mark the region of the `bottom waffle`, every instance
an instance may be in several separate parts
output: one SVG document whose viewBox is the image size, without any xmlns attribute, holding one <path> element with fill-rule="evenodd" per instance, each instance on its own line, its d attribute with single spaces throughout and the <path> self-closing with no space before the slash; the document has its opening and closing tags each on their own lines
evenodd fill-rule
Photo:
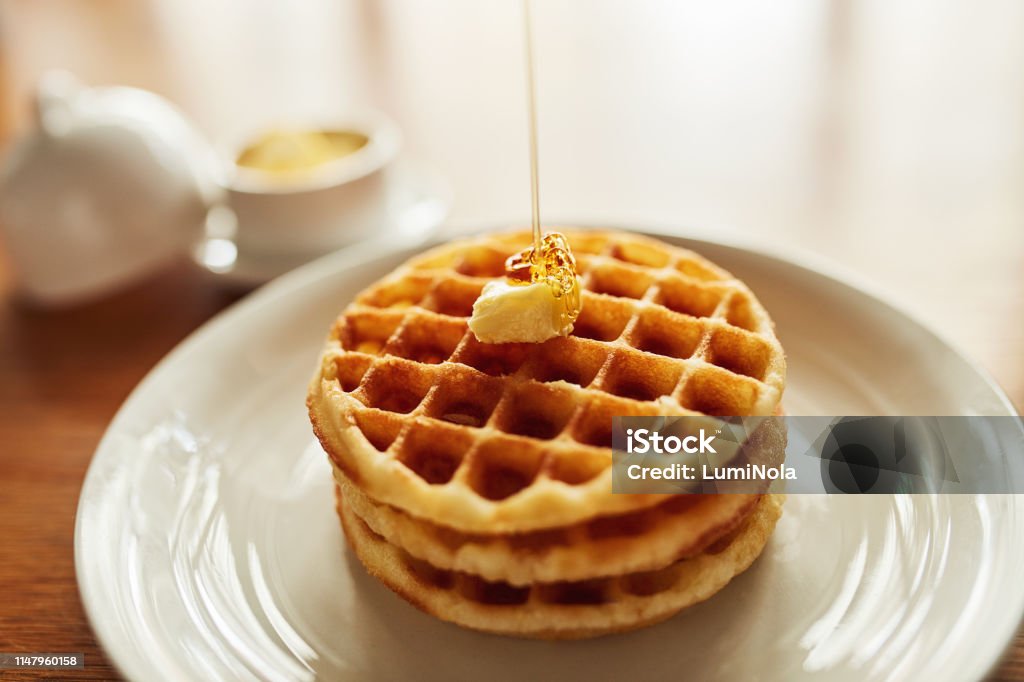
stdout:
<svg viewBox="0 0 1024 682">
<path fill-rule="evenodd" d="M 541 583 L 518 587 L 504 582 L 491 582 L 467 573 L 440 569 L 413 557 L 374 532 L 345 502 L 340 489 L 336 486 L 338 511 L 348 542 L 369 572 L 410 603 L 437 618 L 477 630 L 521 637 L 547 639 L 579 639 L 635 629 L 664 620 L 684 608 L 709 598 L 752 564 L 764 548 L 781 513 L 784 495 L 764 495 L 741 526 L 712 544 L 700 554 L 673 563 L 662 569 L 584 581 Z"/>
</svg>

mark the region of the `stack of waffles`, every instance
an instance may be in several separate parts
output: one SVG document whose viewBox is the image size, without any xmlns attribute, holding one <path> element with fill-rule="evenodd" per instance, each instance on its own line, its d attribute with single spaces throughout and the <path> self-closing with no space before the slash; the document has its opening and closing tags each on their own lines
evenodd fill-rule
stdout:
<svg viewBox="0 0 1024 682">
<path fill-rule="evenodd" d="M 582 310 L 571 335 L 538 344 L 483 344 L 466 327 L 474 302 L 487 282 L 504 275 L 506 258 L 531 244 L 529 233 L 502 234 L 447 244 L 418 256 L 361 293 L 334 324 L 306 400 L 314 429 L 336 473 L 337 510 L 349 544 L 369 572 L 414 605 L 444 620 L 478 630 L 527 637 L 558 639 L 590 637 L 655 623 L 717 592 L 759 556 L 781 513 L 782 496 L 771 494 L 670 495 L 612 494 L 612 416 L 677 415 L 771 415 L 778 412 L 785 381 L 785 360 L 770 319 L 749 289 L 732 275 L 692 252 L 625 232 L 567 232 L 581 276 Z"/>
</svg>

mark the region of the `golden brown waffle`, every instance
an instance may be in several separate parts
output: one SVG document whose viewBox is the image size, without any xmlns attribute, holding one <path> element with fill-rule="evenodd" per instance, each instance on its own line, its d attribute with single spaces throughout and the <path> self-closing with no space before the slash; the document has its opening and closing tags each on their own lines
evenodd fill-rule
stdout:
<svg viewBox="0 0 1024 682">
<path fill-rule="evenodd" d="M 581 273 L 583 306 L 572 335 L 539 344 L 488 345 L 478 342 L 466 326 L 474 301 L 487 281 L 503 275 L 505 258 L 530 244 L 528 232 L 489 236 L 447 244 L 420 255 L 360 294 L 334 325 L 306 400 L 314 429 L 334 464 L 370 497 L 418 518 L 467 533 L 526 532 L 578 524 L 598 516 L 630 513 L 666 501 L 660 496 L 611 494 L 611 417 L 617 415 L 771 415 L 780 403 L 786 363 L 768 314 L 744 284 L 695 253 L 627 233 L 566 231 Z"/>
<path fill-rule="evenodd" d="M 750 566 L 763 549 L 781 513 L 782 495 L 765 495 L 742 526 L 696 556 L 678 561 L 658 570 L 594 580 L 541 583 L 519 587 L 502 582 L 487 581 L 475 575 L 439 569 L 408 554 L 378 535 L 346 505 L 341 494 L 337 495 L 338 511 L 349 543 L 368 571 L 413 605 L 441 619 L 478 630 L 514 636 L 549 639 L 577 639 L 630 630 L 662 621 L 684 608 L 712 596 L 735 576 Z"/>
<path fill-rule="evenodd" d="M 700 553 L 708 546 L 743 523 L 759 499 L 760 495 L 668 495 L 660 505 L 622 515 L 600 517 L 566 527 L 512 535 L 468 534 L 415 518 L 393 507 L 377 503 L 339 473 L 337 481 L 347 505 L 377 534 L 414 557 L 440 569 L 469 573 L 490 581 L 500 581 L 519 586 L 540 582 L 575 581 L 653 570 Z"/>
</svg>

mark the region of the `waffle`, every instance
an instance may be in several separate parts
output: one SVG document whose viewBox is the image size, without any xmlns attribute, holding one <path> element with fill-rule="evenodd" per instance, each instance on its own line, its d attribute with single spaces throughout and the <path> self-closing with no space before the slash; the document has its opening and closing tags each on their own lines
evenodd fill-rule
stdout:
<svg viewBox="0 0 1024 682">
<path fill-rule="evenodd" d="M 655 415 L 767 416 L 780 413 L 786 363 L 768 315 L 743 283 L 691 252 L 625 233 L 568 233 L 581 277 L 582 310 L 571 335 L 537 344 L 481 344 L 468 329 L 467 320 L 485 283 L 504 274 L 505 260 L 529 243 L 529 233 L 490 236 L 447 245 L 418 256 L 358 295 L 333 325 L 306 400 L 314 430 L 333 464 L 339 515 L 351 548 L 370 572 L 411 603 L 441 619 L 479 630 L 526 637 L 564 639 L 598 636 L 652 624 L 714 594 L 759 556 L 781 512 L 782 496 L 770 494 L 634 495 L 611 494 L 611 417 Z M 766 420 L 751 436 L 754 457 L 780 456 L 786 437 L 777 420 Z"/>
<path fill-rule="evenodd" d="M 538 583 L 521 587 L 502 582 L 487 581 L 475 575 L 439 569 L 412 556 L 374 532 L 347 504 L 343 495 L 337 495 L 338 510 L 348 542 L 369 572 L 414 606 L 441 619 L 467 627 L 493 633 L 543 639 L 579 639 L 635 629 L 662 621 L 684 608 L 710 597 L 758 558 L 781 513 L 782 495 L 765 495 L 740 527 L 695 556 L 677 561 L 655 571 L 631 573 L 597 580 Z"/>
<path fill-rule="evenodd" d="M 482 344 L 466 328 L 473 303 L 486 282 L 503 274 L 505 259 L 530 243 L 525 232 L 454 242 L 422 254 L 361 293 L 334 323 L 306 400 L 315 432 L 337 470 L 371 499 L 419 520 L 468 534 L 520 534 L 568 527 L 602 517 L 635 513 L 665 502 L 664 496 L 611 494 L 611 417 L 630 415 L 772 415 L 779 406 L 785 379 L 785 360 L 767 313 L 744 284 L 697 254 L 650 239 L 622 233 L 566 231 L 577 259 L 583 306 L 571 335 L 539 344 Z"/>
</svg>

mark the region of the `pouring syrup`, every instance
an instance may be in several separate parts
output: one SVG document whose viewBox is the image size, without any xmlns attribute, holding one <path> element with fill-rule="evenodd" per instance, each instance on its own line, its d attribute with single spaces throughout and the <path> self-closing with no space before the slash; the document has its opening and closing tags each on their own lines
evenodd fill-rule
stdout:
<svg viewBox="0 0 1024 682">
<path fill-rule="evenodd" d="M 536 92 L 534 70 L 532 24 L 530 12 L 530 0 L 523 0 L 524 44 L 526 71 L 531 193 L 532 229 L 533 242 L 532 246 L 509 258 L 506 263 L 506 274 L 511 280 L 525 284 L 541 282 L 548 284 L 555 298 L 563 301 L 561 321 L 564 326 L 570 327 L 578 317 L 581 305 L 578 278 L 576 274 L 576 262 L 565 236 L 556 232 L 543 233 L 540 217 L 538 149 L 536 113 Z"/>
</svg>

